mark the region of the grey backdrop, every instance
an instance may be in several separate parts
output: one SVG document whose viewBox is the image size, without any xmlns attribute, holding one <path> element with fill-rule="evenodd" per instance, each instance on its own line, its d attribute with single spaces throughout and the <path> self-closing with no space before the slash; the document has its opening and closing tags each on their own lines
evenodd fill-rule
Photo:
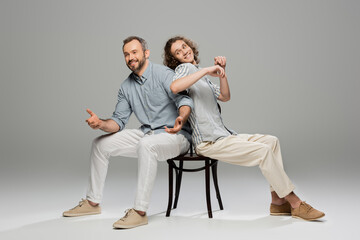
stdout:
<svg viewBox="0 0 360 240">
<path fill-rule="evenodd" d="M 0 131 L 0 185 L 13 193 L 18 186 L 41 187 L 43 183 L 60 188 L 64 178 L 76 178 L 83 179 L 76 187 L 81 195 L 87 179 L 89 150 L 92 139 L 102 133 L 90 129 L 84 121 L 89 116 L 84 109 L 89 108 L 103 118 L 110 117 L 116 103 L 118 87 L 130 72 L 124 62 L 122 52 L 122 40 L 130 35 L 139 35 L 148 41 L 151 52 L 150 60 L 157 63 L 162 63 L 162 49 L 167 39 L 180 33 L 199 43 L 201 66 L 211 65 L 214 56 L 222 55 L 228 58 L 227 71 L 232 93 L 231 101 L 222 105 L 225 122 L 231 128 L 242 133 L 268 133 L 280 137 L 285 165 L 291 178 L 316 180 L 329 186 L 340 180 L 359 181 L 359 118 L 360 36 L 360 1 L 294 1 L 288 0 L 264 1 L 167 1 L 96 1 L 0 0 L 0 102 L 1 106 Z M 111 173 L 117 175 L 117 179 L 136 178 L 136 162 L 128 159 L 111 164 Z M 230 165 L 223 164 L 220 175 L 225 176 L 226 172 L 233 173 Z M 138 127 L 138 122 L 132 117 L 127 127 Z M 159 174 L 165 176 L 165 164 L 161 164 Z"/>
</svg>

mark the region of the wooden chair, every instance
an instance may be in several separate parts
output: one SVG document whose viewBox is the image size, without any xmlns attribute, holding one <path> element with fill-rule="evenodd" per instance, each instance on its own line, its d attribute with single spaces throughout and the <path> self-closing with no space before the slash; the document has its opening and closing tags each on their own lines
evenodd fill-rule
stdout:
<svg viewBox="0 0 360 240">
<path fill-rule="evenodd" d="M 176 176 L 175 199 L 173 207 L 175 209 L 177 206 L 181 184 L 182 176 L 183 172 L 196 172 L 200 171 L 205 170 L 205 182 L 206 198 L 208 214 L 209 218 L 212 218 L 212 212 L 210 194 L 210 167 L 212 171 L 213 180 L 216 193 L 220 209 L 223 210 L 223 206 L 218 185 L 217 174 L 217 168 L 218 160 L 202 156 L 200 156 L 193 152 L 192 143 L 190 147 L 190 152 L 179 156 L 172 159 L 167 160 L 169 168 L 169 196 L 166 217 L 169 217 L 170 215 L 173 199 L 173 173 L 175 170 Z M 202 167 L 190 169 L 184 168 L 184 162 L 188 162 L 195 161 L 204 161 L 204 166 Z M 175 161 L 178 161 L 178 165 L 176 165 Z"/>
</svg>

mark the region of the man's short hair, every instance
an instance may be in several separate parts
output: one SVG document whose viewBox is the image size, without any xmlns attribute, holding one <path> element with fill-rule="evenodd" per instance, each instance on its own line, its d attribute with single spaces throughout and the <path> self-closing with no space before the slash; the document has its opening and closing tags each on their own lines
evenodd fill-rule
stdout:
<svg viewBox="0 0 360 240">
<path fill-rule="evenodd" d="M 136 40 L 140 42 L 142 46 L 143 51 L 145 52 L 148 48 L 147 43 L 143 38 L 136 36 L 131 36 L 127 37 L 124 41 L 123 39 L 123 50 L 125 45 L 126 44 L 134 40 Z"/>
</svg>

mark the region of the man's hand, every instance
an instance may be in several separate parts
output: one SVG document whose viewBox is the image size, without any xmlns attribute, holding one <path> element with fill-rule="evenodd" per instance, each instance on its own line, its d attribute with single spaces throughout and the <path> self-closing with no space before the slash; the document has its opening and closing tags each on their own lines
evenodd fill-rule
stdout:
<svg viewBox="0 0 360 240">
<path fill-rule="evenodd" d="M 175 121 L 174 127 L 172 128 L 167 128 L 165 125 L 165 131 L 171 134 L 174 134 L 180 131 L 181 130 L 184 123 L 184 118 L 182 116 L 178 116 Z"/>
<path fill-rule="evenodd" d="M 224 77 L 225 75 L 225 71 L 222 67 L 218 65 L 215 65 L 207 68 L 208 75 L 212 76 L 213 77 Z"/>
<path fill-rule="evenodd" d="M 99 129 L 102 122 L 103 121 L 99 119 L 98 116 L 89 109 L 85 110 L 92 116 L 86 120 L 86 121 L 91 128 L 94 129 Z"/>
<path fill-rule="evenodd" d="M 226 57 L 222 56 L 218 56 L 214 58 L 214 65 L 218 65 L 221 66 L 225 71 L 226 65 Z"/>
</svg>

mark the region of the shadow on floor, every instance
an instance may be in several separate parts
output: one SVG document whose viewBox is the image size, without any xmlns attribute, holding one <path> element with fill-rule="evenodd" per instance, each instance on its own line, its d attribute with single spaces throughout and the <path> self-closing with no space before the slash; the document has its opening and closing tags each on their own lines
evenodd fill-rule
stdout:
<svg viewBox="0 0 360 240">
<path fill-rule="evenodd" d="M 246 219 L 244 217 L 236 219 L 236 216 L 228 216 L 221 211 L 214 211 L 214 219 L 207 218 L 207 213 L 200 213 L 189 216 L 177 216 L 175 211 L 170 217 L 166 217 L 163 212 L 149 216 L 149 224 L 137 228 L 126 230 L 116 230 L 112 228 L 112 225 L 118 218 L 110 218 L 105 214 L 93 216 L 87 216 L 72 218 L 59 217 L 54 219 L 22 226 L 18 228 L 0 232 L 0 239 L 28 239 L 34 237 L 38 239 L 107 239 L 117 239 L 119 236 L 124 237 L 130 237 L 133 239 L 139 239 L 145 236 L 158 236 L 159 240 L 168 238 L 177 239 L 181 237 L 194 237 L 194 233 L 206 232 L 209 237 L 225 233 L 240 233 L 252 231 L 270 230 L 283 227 L 300 221 L 287 216 L 278 217 L 268 216 Z"/>
</svg>

